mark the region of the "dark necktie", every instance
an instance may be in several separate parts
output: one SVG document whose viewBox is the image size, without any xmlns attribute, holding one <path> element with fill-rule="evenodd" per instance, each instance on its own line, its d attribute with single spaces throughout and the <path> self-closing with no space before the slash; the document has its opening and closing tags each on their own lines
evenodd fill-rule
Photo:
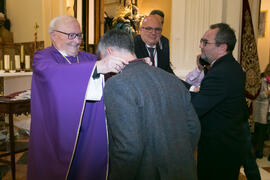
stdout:
<svg viewBox="0 0 270 180">
<path fill-rule="evenodd" d="M 150 58 L 153 66 L 155 66 L 154 56 L 154 52 L 155 48 L 152 48 L 148 47 L 149 52 L 150 54 Z"/>
<path fill-rule="evenodd" d="M 203 68 L 205 76 L 211 68 L 210 65 L 204 65 Z"/>
</svg>

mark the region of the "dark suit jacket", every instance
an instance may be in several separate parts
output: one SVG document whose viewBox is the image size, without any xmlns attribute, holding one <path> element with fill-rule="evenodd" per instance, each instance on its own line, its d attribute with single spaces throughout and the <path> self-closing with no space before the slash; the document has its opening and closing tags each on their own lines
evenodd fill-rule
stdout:
<svg viewBox="0 0 270 180">
<path fill-rule="evenodd" d="M 159 43 L 156 45 L 158 61 L 158 67 L 170 73 L 173 73 L 173 71 L 170 66 L 170 56 L 169 45 L 169 41 L 166 37 L 162 36 L 161 36 L 160 40 L 161 42 L 161 46 Z M 149 55 L 147 49 L 146 50 L 146 45 L 142 40 L 140 35 L 136 35 L 134 39 L 135 47 L 135 53 L 138 59 L 139 58 L 149 57 Z"/>
<path fill-rule="evenodd" d="M 106 83 L 104 90 L 104 97 L 106 109 L 109 137 L 109 146 L 110 168 L 109 179 L 114 180 L 172 180 L 187 179 L 191 180 L 196 179 L 196 167 L 194 159 L 194 153 L 198 140 L 200 132 L 200 126 L 199 121 L 190 101 L 190 95 L 188 91 L 177 77 L 162 70 L 148 65 L 142 61 L 129 63 L 122 72 L 110 78 Z"/>
<path fill-rule="evenodd" d="M 199 155 L 206 156 L 210 156 L 214 158 L 218 161 L 220 161 L 220 157 L 224 156 L 229 157 L 229 161 L 234 158 L 239 160 L 243 159 L 247 152 L 245 132 L 245 124 L 247 123 L 248 115 L 247 106 L 245 98 L 245 80 L 243 71 L 240 65 L 233 57 L 231 53 L 229 53 L 217 60 L 202 81 L 199 93 L 192 94 L 192 103 L 200 119 L 202 131 L 199 146 Z M 207 152 L 200 154 L 200 149 L 207 148 Z"/>
</svg>

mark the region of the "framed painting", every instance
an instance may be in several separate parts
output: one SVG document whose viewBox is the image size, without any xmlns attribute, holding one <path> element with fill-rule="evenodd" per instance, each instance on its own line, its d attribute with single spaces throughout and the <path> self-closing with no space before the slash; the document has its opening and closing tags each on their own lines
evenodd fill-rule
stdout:
<svg viewBox="0 0 270 180">
<path fill-rule="evenodd" d="M 120 3 L 120 0 L 104 0 L 104 5 L 112 4 L 119 3 Z"/>
<path fill-rule="evenodd" d="M 95 42 L 95 20 L 96 16 L 95 15 L 95 0 L 75 0 L 74 3 L 74 14 L 81 26 L 82 30 L 82 32 L 84 35 L 83 39 L 82 44 L 84 50 L 88 50 L 87 49 L 89 45 L 93 45 Z"/>
<path fill-rule="evenodd" d="M 5 9 L 6 11 L 5 6 L 5 0 L 1 0 L 0 3 L 0 12 L 4 13 L 5 15 Z"/>
<path fill-rule="evenodd" d="M 122 3 L 125 7 L 127 4 L 133 3 L 132 4 L 137 6 L 137 0 L 121 0 L 121 5 Z"/>
<path fill-rule="evenodd" d="M 261 11 L 260 13 L 259 22 L 258 33 L 258 37 L 264 37 L 265 35 L 267 24 L 266 26 L 267 15 L 267 11 Z"/>
</svg>

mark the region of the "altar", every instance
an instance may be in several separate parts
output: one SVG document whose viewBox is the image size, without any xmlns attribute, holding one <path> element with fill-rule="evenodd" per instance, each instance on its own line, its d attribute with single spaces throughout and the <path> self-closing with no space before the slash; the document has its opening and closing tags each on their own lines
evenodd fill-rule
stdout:
<svg viewBox="0 0 270 180">
<path fill-rule="evenodd" d="M 13 93 L 22 91 L 26 90 L 31 89 L 31 86 L 32 72 L 18 72 L 10 73 L 12 72 L 6 73 L 0 72 L 0 96 L 6 96 Z"/>
</svg>

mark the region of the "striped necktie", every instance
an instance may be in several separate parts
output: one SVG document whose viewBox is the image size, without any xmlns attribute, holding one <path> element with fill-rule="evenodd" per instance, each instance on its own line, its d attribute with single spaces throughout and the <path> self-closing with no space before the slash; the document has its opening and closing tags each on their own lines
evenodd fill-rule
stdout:
<svg viewBox="0 0 270 180">
<path fill-rule="evenodd" d="M 148 47 L 148 50 L 150 54 L 150 58 L 153 65 L 154 66 L 155 66 L 155 62 L 154 57 L 155 59 L 154 54 L 154 52 L 155 48 Z"/>
</svg>

